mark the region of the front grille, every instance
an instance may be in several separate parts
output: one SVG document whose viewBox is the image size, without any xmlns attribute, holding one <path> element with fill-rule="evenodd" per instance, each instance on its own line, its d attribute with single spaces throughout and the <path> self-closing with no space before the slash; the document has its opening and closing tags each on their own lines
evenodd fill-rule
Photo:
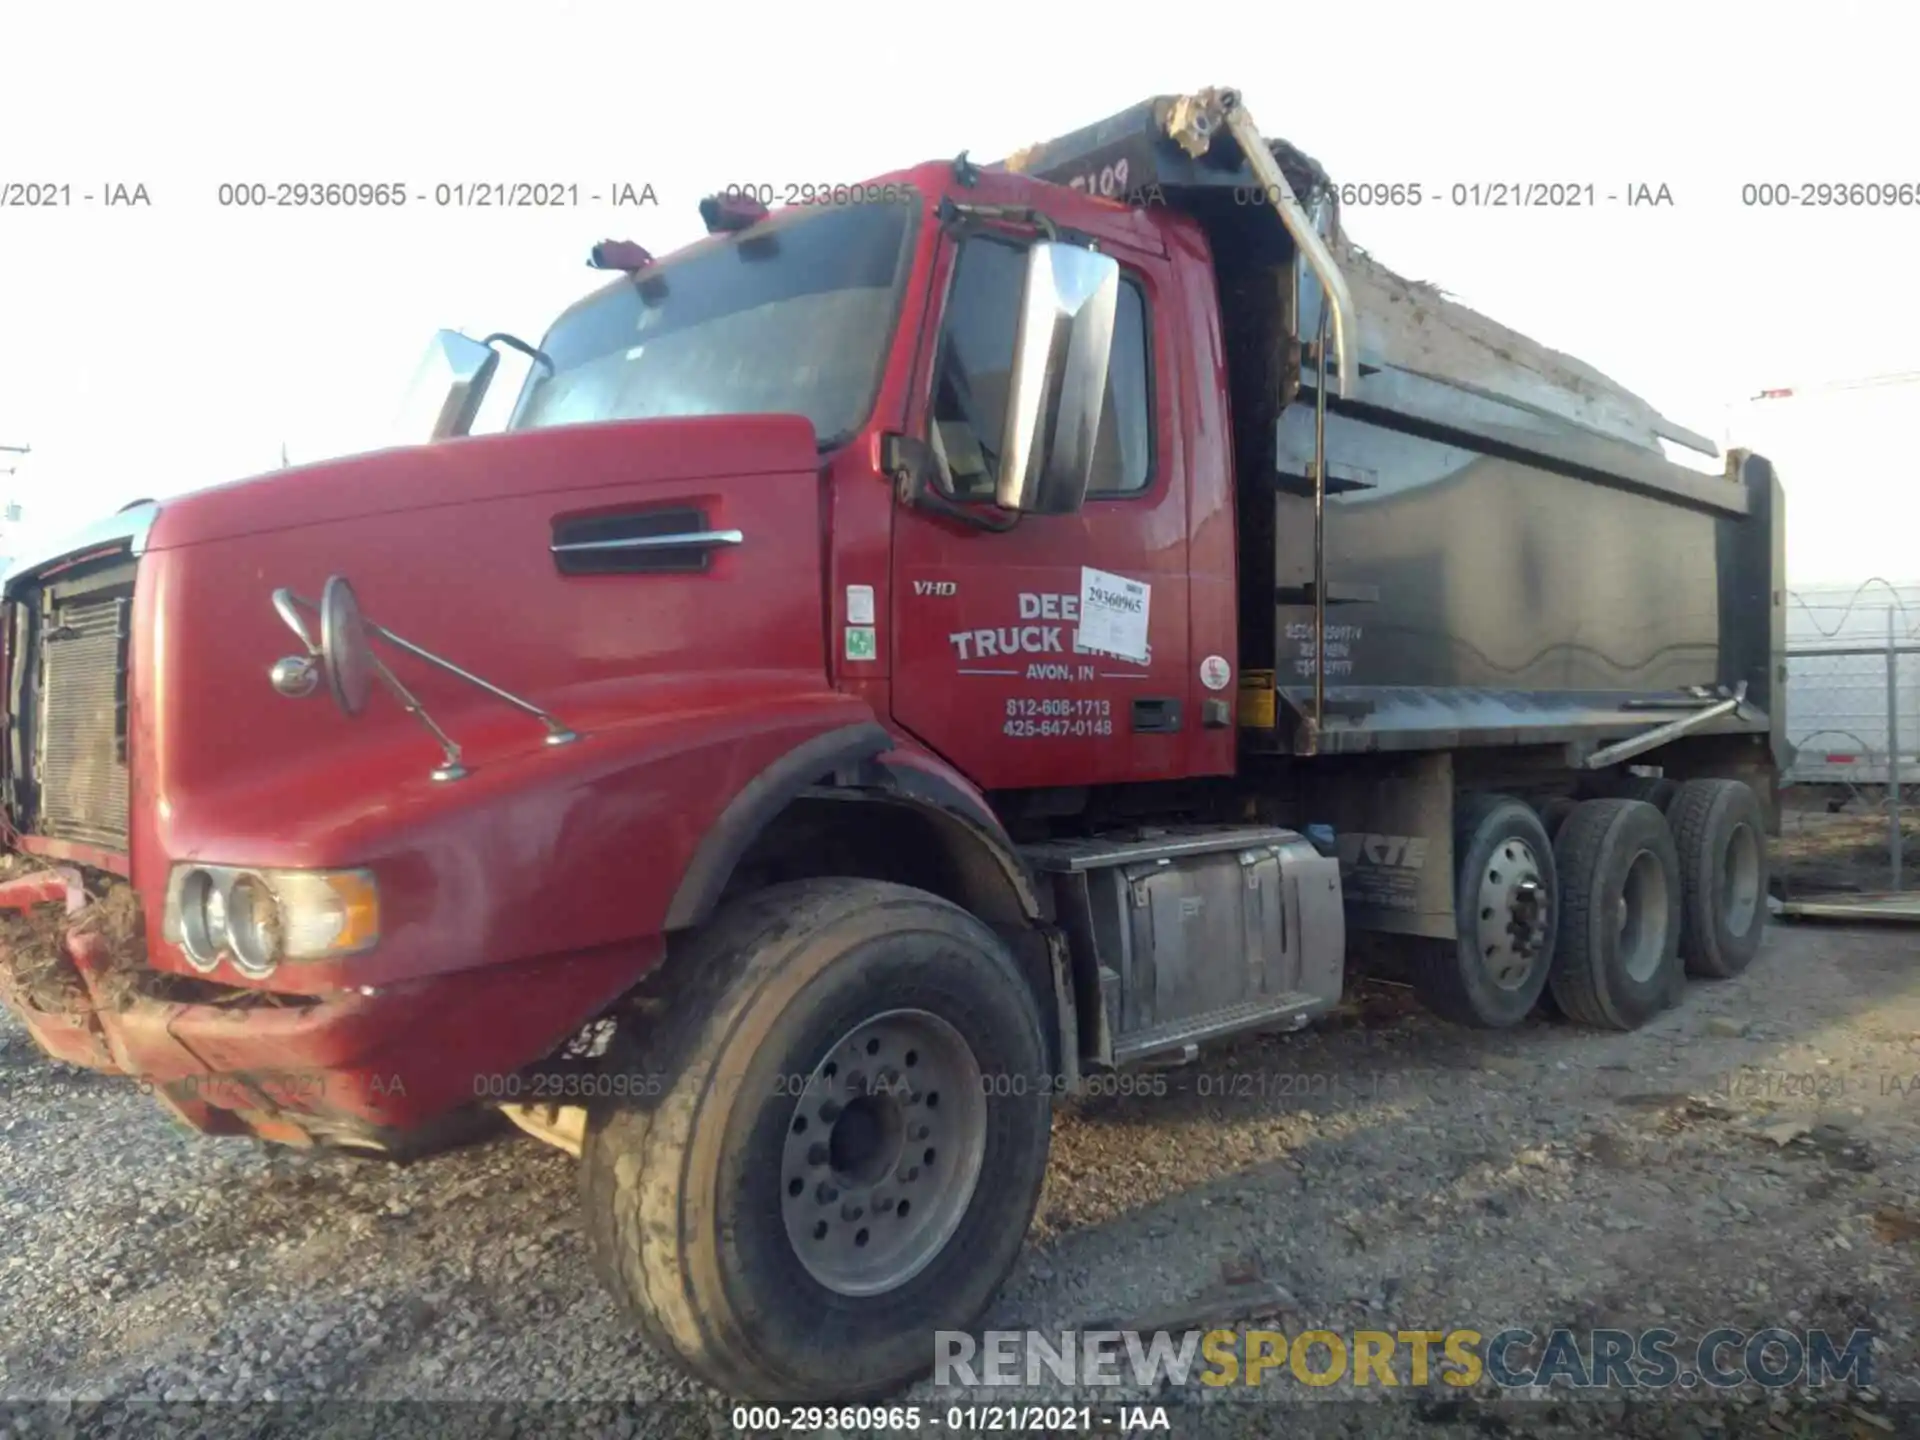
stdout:
<svg viewBox="0 0 1920 1440">
<path fill-rule="evenodd" d="M 100 598 L 91 596 L 53 603 L 43 614 L 39 648 L 41 661 L 35 771 L 39 790 L 37 833 L 124 851 L 128 832 L 128 772 L 125 753 L 127 625 L 130 602 L 126 597 Z"/>
</svg>

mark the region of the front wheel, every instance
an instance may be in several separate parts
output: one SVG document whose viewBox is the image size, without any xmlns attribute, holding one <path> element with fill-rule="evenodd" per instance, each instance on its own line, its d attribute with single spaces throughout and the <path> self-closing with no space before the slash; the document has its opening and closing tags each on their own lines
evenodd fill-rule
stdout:
<svg viewBox="0 0 1920 1440">
<path fill-rule="evenodd" d="M 1051 1129 L 1046 1054 L 1038 1002 L 1003 944 L 982 924 L 940 898 L 902 886 L 863 880 L 816 880 L 775 887 L 744 900 L 675 958 L 682 989 L 627 1063 L 658 1077 L 655 1098 L 592 1114 L 583 1155 L 586 1214 L 597 1266 L 655 1344 L 726 1394 L 784 1403 L 859 1400 L 891 1393 L 931 1366 L 937 1330 L 966 1330 L 986 1309 L 1017 1257 L 1043 1181 Z"/>
</svg>

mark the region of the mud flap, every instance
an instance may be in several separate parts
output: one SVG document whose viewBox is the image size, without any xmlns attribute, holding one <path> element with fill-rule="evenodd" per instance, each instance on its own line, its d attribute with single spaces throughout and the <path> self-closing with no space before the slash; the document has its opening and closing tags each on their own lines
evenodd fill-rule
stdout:
<svg viewBox="0 0 1920 1440">
<path fill-rule="evenodd" d="M 1456 933 L 1452 820 L 1454 779 L 1450 752 L 1409 755 L 1384 771 L 1328 776 L 1316 783 L 1311 806 L 1313 818 L 1332 824 L 1337 832 L 1346 918 L 1350 930 L 1377 931 L 1452 940 Z"/>
</svg>

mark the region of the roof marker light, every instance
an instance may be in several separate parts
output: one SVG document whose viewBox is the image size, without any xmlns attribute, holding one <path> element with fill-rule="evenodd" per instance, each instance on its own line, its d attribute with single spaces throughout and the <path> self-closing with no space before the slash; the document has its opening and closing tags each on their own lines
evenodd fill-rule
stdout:
<svg viewBox="0 0 1920 1440">
<path fill-rule="evenodd" d="M 635 242 L 607 240 L 595 245 L 590 253 L 588 264 L 592 269 L 615 270 L 633 273 L 652 265 L 654 260 L 650 253 Z"/>
<path fill-rule="evenodd" d="M 769 213 L 767 207 L 751 196 L 743 194 L 708 196 L 700 202 L 700 213 L 709 234 L 742 231 L 765 219 Z"/>
</svg>

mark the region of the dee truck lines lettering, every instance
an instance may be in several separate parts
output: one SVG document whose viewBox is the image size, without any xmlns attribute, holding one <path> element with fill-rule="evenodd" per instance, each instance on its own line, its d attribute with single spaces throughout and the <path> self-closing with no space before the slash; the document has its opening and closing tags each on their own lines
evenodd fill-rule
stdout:
<svg viewBox="0 0 1920 1440">
<path fill-rule="evenodd" d="M 1072 594 L 1023 592 L 1017 596 L 1017 614 L 1021 622 L 1064 622 L 1060 623 L 1023 623 L 1017 625 L 956 631 L 947 637 L 960 663 L 1028 656 L 1111 654 L 1082 644 L 1077 635 L 1067 634 L 1067 622 L 1077 626 L 1081 618 L 1080 595 Z M 1138 597 L 1120 596 L 1120 600 L 1133 599 L 1138 609 Z M 1135 663 L 1148 664 L 1147 657 L 1140 657 Z"/>
</svg>

